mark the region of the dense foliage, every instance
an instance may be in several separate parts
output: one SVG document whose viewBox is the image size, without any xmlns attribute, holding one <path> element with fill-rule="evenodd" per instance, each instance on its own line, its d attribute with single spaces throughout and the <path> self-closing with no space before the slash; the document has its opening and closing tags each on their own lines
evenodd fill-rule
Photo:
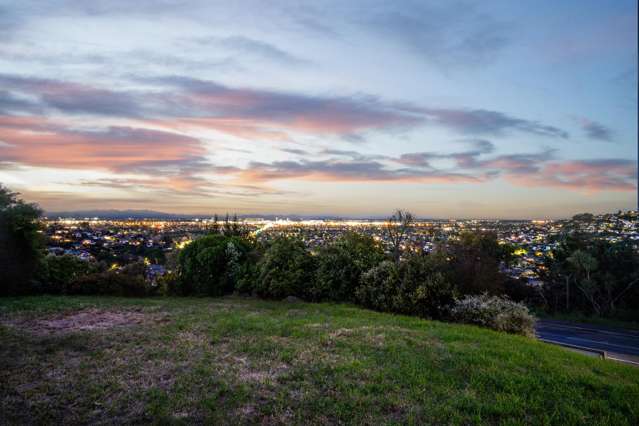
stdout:
<svg viewBox="0 0 639 426">
<path fill-rule="evenodd" d="M 49 255 L 44 258 L 43 268 L 41 272 L 42 286 L 42 291 L 51 294 L 70 294 L 74 292 L 72 289 L 77 289 L 78 285 L 76 281 L 83 280 L 85 275 L 99 273 L 102 266 L 94 262 L 89 262 L 81 260 L 75 256 L 67 255 L 55 256 L 57 255 Z"/>
<path fill-rule="evenodd" d="M 630 241 L 613 242 L 589 238 L 583 235 L 574 234 L 563 239 L 552 257 L 548 256 L 545 260 L 547 271 L 543 278 L 546 284 L 543 293 L 545 304 L 552 311 L 570 312 L 575 310 L 600 316 L 623 317 L 639 321 L 639 254 L 632 246 Z"/>
<path fill-rule="evenodd" d="M 451 305 L 454 303 L 456 290 L 445 272 L 445 265 L 442 258 L 436 255 L 430 256 L 413 255 L 398 265 L 394 262 L 386 261 L 371 269 L 362 275 L 360 285 L 356 291 L 356 301 L 363 306 L 380 311 L 393 312 L 429 318 L 445 318 Z"/>
<path fill-rule="evenodd" d="M 354 301 L 356 288 L 359 283 L 361 275 L 377 265 L 385 259 L 383 248 L 372 237 L 350 232 L 340 237 L 336 242 L 320 249 L 317 256 L 317 268 L 314 281 L 308 293 L 309 297 L 313 300 Z"/>
<path fill-rule="evenodd" d="M 396 305 L 396 297 L 398 292 L 399 272 L 396 263 L 389 261 L 384 261 L 363 274 L 361 278 L 361 283 L 355 293 L 357 303 L 368 308 L 381 311 L 392 311 Z"/>
<path fill-rule="evenodd" d="M 134 297 L 146 296 L 156 294 L 158 288 L 145 279 L 145 265 L 141 262 L 136 262 L 128 265 L 118 270 L 109 270 L 91 273 L 86 275 L 82 275 L 72 280 L 69 284 L 66 291 L 67 294 L 90 295 L 108 295 Z"/>
<path fill-rule="evenodd" d="M 462 294 L 481 294 L 485 292 L 496 295 L 505 293 L 507 277 L 500 272 L 500 265 L 509 261 L 512 255 L 512 247 L 498 242 L 496 234 L 491 232 L 466 232 L 461 234 L 457 240 L 452 240 L 443 247 L 446 256 L 449 260 L 449 266 L 453 281 Z"/>
<path fill-rule="evenodd" d="M 42 258 L 43 241 L 39 232 L 40 228 L 39 219 L 42 212 L 36 205 L 27 203 L 20 199 L 17 194 L 0 185 L 0 295 L 9 295 L 33 293 L 37 289 L 36 280 Z"/>
<path fill-rule="evenodd" d="M 266 298 L 280 299 L 290 296 L 306 298 L 314 276 L 314 260 L 301 240 L 287 237 L 277 237 L 267 247 L 257 266 L 257 278 L 254 289 L 259 296 Z"/>
<path fill-rule="evenodd" d="M 396 312 L 428 318 L 442 319 L 447 317 L 450 308 L 459 292 L 451 278 L 448 269 L 448 262 L 442 253 L 435 253 L 431 255 L 412 255 L 399 265 L 399 282 L 394 310 Z"/>
<path fill-rule="evenodd" d="M 219 234 L 211 234 L 196 240 L 184 248 L 178 257 L 179 271 L 178 288 L 177 293 L 185 295 L 198 295 L 219 296 L 233 292 L 235 284 L 239 279 L 239 273 L 243 262 L 250 247 L 248 241 L 239 237 Z"/>
</svg>

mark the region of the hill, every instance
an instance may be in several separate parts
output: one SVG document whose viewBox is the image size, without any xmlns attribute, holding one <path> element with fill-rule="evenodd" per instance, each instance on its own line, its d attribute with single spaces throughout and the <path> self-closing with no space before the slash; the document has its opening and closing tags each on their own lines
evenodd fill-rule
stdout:
<svg viewBox="0 0 639 426">
<path fill-rule="evenodd" d="M 138 299 L 74 297 L 0 298 L 0 414 L 3 423 L 133 423 L 140 422 L 201 423 L 332 424 L 336 423 L 493 424 L 636 424 L 639 419 L 639 369 L 574 353 L 527 338 L 473 327 L 378 313 L 346 305 L 270 302 L 234 297 L 217 299 L 197 298 Z"/>
</svg>

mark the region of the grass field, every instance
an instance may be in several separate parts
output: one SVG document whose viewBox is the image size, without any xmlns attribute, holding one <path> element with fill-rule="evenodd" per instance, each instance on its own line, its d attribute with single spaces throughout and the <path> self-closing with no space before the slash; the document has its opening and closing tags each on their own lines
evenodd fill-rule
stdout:
<svg viewBox="0 0 639 426">
<path fill-rule="evenodd" d="M 241 298 L 202 299 L 182 298 L 142 299 L 67 297 L 0 298 L 0 423 L 116 423 L 309 424 L 362 423 L 367 424 L 585 424 L 636 425 L 639 421 L 639 368 L 595 359 L 529 339 L 478 328 L 377 313 L 345 305 L 270 302 Z"/>
</svg>

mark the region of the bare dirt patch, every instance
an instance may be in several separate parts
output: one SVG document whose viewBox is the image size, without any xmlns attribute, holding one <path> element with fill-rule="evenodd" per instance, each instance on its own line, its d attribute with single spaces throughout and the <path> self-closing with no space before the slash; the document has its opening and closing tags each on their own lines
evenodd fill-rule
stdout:
<svg viewBox="0 0 639 426">
<path fill-rule="evenodd" d="M 113 310 L 103 310 L 91 308 L 83 310 L 58 314 L 54 316 L 46 318 L 26 319 L 15 319 L 2 322 L 3 324 L 11 327 L 20 329 L 37 335 L 66 333 L 82 331 L 102 330 L 120 327 L 137 325 L 152 320 L 156 320 L 163 321 L 155 314 L 150 314 L 139 311 Z"/>
</svg>

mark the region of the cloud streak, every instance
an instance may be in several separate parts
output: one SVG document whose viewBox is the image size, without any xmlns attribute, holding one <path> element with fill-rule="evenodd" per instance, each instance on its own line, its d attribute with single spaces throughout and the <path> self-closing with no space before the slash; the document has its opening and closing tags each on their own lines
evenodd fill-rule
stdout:
<svg viewBox="0 0 639 426">
<path fill-rule="evenodd" d="M 513 131 L 551 138 L 568 138 L 568 133 L 556 127 L 494 111 L 482 109 L 444 109 L 386 102 L 376 97 L 367 95 L 345 96 L 319 96 L 246 88 L 233 88 L 214 82 L 178 76 L 142 79 L 141 82 L 152 87 L 145 90 L 117 91 L 77 83 L 0 74 L 0 82 L 22 95 L 37 98 L 31 105 L 18 101 L 15 95 L 7 92 L 11 97 L 0 103 L 0 108 L 6 111 L 50 109 L 73 115 L 89 115 L 141 120 L 169 130 L 183 128 L 206 128 L 244 139 L 291 140 L 294 133 L 317 136 L 336 135 L 352 140 L 359 140 L 362 133 L 373 131 L 404 130 L 431 124 L 443 127 L 462 134 L 501 136 Z"/>
<path fill-rule="evenodd" d="M 239 52 L 251 55 L 285 65 L 294 66 L 309 65 L 309 61 L 299 58 L 287 52 L 272 44 L 262 41 L 242 36 L 232 36 L 227 38 L 208 40 L 200 40 L 200 44 L 207 44 L 207 42 L 212 42 Z"/>
<path fill-rule="evenodd" d="M 511 116 L 501 112 L 482 109 L 447 109 L 425 108 L 423 110 L 426 117 L 437 124 L 450 128 L 464 134 L 500 136 L 509 131 L 516 131 L 545 137 L 567 139 L 569 136 L 568 132 L 556 127 L 535 121 L 527 120 Z"/>
<path fill-rule="evenodd" d="M 610 142 L 613 140 L 613 131 L 609 128 L 598 122 L 584 118 L 579 120 L 580 125 L 586 136 L 590 139 L 599 141 Z"/>
<path fill-rule="evenodd" d="M 143 172 L 151 170 L 171 172 L 180 171 L 191 172 L 205 165 L 204 156 L 206 152 L 198 139 L 178 134 L 148 129 L 115 126 L 94 130 L 74 130 L 41 118 L 31 117 L 0 117 L 0 127 L 3 139 L 7 146 L 0 146 L 0 161 L 4 161 L 43 167 L 110 170 L 116 172 Z"/>
<path fill-rule="evenodd" d="M 510 174 L 506 178 L 515 184 L 532 187 L 550 187 L 588 192 L 609 191 L 636 191 L 635 179 L 637 174 L 636 162 L 630 160 L 614 159 L 602 159 L 600 160 L 580 160 L 548 163 L 536 174 Z"/>
<path fill-rule="evenodd" d="M 279 180 L 302 179 L 317 181 L 362 182 L 404 182 L 427 183 L 476 183 L 482 181 L 481 177 L 474 176 L 457 173 L 417 170 L 405 168 L 399 169 L 392 169 L 377 161 L 353 161 L 324 160 L 316 161 L 302 160 L 300 161 L 278 161 L 270 163 L 254 162 L 250 163 L 249 167 L 237 173 L 239 180 L 245 182 L 266 182 Z"/>
<path fill-rule="evenodd" d="M 407 48 L 427 62 L 447 68 L 464 66 L 481 65 L 491 62 L 510 42 L 506 24 L 497 21 L 489 15 L 478 12 L 471 4 L 441 4 L 437 6 L 423 2 L 404 2 L 400 5 L 385 2 L 369 8 L 369 12 L 355 19 L 366 30 L 390 39 Z"/>
</svg>

